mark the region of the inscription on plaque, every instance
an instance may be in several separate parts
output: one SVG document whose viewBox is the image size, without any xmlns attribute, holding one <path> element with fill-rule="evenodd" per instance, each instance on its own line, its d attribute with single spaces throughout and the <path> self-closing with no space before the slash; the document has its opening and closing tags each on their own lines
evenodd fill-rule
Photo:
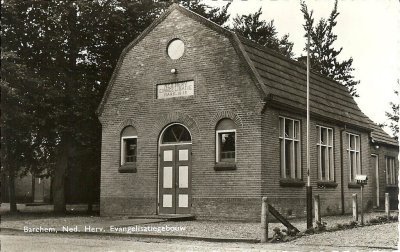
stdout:
<svg viewBox="0 0 400 252">
<path fill-rule="evenodd" d="M 157 85 L 157 99 L 165 99 L 169 98 L 178 97 L 193 96 L 194 94 L 194 81 L 187 81 L 183 82 L 162 84 Z"/>
</svg>

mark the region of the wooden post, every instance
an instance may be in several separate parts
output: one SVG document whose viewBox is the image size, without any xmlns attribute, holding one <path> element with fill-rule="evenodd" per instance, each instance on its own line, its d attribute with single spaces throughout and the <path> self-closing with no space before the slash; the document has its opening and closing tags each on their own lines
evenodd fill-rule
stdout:
<svg viewBox="0 0 400 252">
<path fill-rule="evenodd" d="M 353 202 L 353 221 L 358 221 L 358 211 L 357 198 L 357 194 L 352 194 Z"/>
<path fill-rule="evenodd" d="M 317 222 L 321 223 L 321 216 L 320 203 L 320 199 L 319 195 L 315 195 L 314 198 L 314 208 L 315 218 L 315 222 Z"/>
<path fill-rule="evenodd" d="M 390 215 L 390 210 L 389 197 L 389 193 L 385 193 L 385 214 L 389 219 Z"/>
<path fill-rule="evenodd" d="M 307 229 L 309 229 L 313 227 L 312 223 L 312 187 L 310 186 L 306 186 L 306 202 L 307 220 Z"/>
<path fill-rule="evenodd" d="M 364 185 L 361 185 L 361 196 L 360 203 L 361 207 L 360 205 L 361 209 L 361 225 L 364 225 L 364 216 L 363 201 L 363 189 Z"/>
<path fill-rule="evenodd" d="M 268 203 L 268 199 L 267 197 L 263 197 L 262 199 L 262 203 L 261 220 L 261 232 L 262 230 L 261 238 L 261 242 L 264 243 L 268 242 L 268 220 L 269 210 Z"/>
</svg>

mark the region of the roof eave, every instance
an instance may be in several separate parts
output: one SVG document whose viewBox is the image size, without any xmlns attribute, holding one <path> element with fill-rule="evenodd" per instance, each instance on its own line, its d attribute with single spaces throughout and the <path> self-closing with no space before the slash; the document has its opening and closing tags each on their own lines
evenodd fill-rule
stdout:
<svg viewBox="0 0 400 252">
<path fill-rule="evenodd" d="M 360 130 L 368 133 L 372 132 L 372 129 L 367 122 L 362 124 L 364 125 L 351 123 L 350 121 L 345 121 L 322 115 L 321 114 L 310 111 L 310 116 L 313 118 L 320 119 L 324 121 L 331 122 L 338 125 L 342 125 L 347 128 L 350 126 L 351 128 Z M 269 94 L 265 100 L 266 104 L 265 106 L 268 107 L 268 106 L 277 109 L 281 109 L 286 110 L 291 112 L 296 111 L 300 112 L 305 114 L 307 111 L 303 108 L 298 106 L 296 107 L 273 99 L 275 95 L 271 94 Z"/>
</svg>

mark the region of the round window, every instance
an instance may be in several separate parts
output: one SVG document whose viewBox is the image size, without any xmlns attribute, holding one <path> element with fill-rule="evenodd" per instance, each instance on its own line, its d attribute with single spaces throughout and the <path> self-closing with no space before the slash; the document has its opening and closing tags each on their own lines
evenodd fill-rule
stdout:
<svg viewBox="0 0 400 252">
<path fill-rule="evenodd" d="M 167 50 L 168 56 L 172 59 L 178 59 L 182 57 L 184 53 L 184 44 L 182 40 L 178 39 L 173 39 L 168 45 Z"/>
</svg>

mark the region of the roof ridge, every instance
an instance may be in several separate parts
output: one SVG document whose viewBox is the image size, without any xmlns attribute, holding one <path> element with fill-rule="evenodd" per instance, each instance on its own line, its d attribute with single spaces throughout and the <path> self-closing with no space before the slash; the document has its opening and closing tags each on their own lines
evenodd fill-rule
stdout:
<svg viewBox="0 0 400 252">
<path fill-rule="evenodd" d="M 221 29 L 225 30 L 226 32 L 236 34 L 233 31 L 222 26 L 207 18 L 191 10 L 180 5 L 176 3 L 173 3 L 171 7 L 173 6 L 178 9 L 178 8 L 183 11 L 185 11 L 193 15 L 194 15 L 199 18 L 205 20 L 210 23 L 211 23 L 216 26 L 217 26 Z"/>
</svg>

